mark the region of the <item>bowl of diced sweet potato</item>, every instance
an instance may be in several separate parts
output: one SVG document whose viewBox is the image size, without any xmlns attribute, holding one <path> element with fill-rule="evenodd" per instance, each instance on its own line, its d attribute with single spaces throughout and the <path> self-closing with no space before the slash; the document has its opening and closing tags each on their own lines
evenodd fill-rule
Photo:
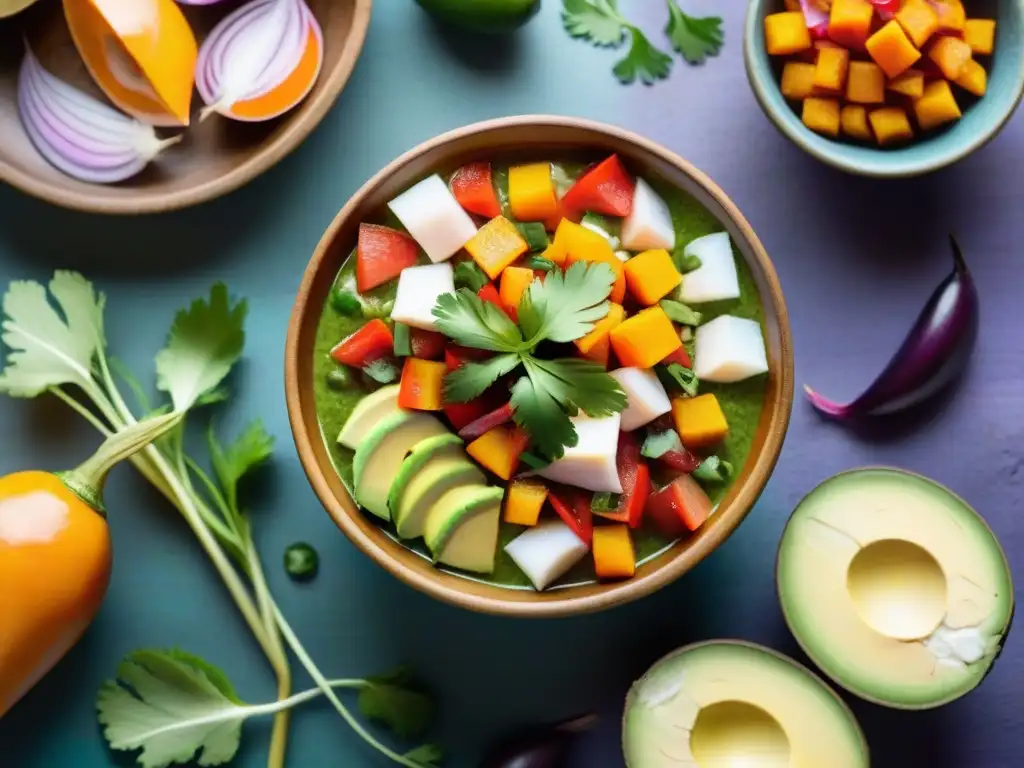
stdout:
<svg viewBox="0 0 1024 768">
<path fill-rule="evenodd" d="M 820 160 L 851 173 L 881 177 L 905 177 L 926 173 L 956 162 L 987 143 L 1007 123 L 1024 95 L 1024 0 L 751 0 L 745 30 L 745 60 L 748 77 L 762 110 L 787 138 Z"/>
</svg>

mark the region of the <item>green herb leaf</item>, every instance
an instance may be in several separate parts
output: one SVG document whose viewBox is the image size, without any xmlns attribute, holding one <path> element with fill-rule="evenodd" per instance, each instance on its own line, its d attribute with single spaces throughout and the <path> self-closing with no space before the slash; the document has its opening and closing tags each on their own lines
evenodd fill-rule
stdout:
<svg viewBox="0 0 1024 768">
<path fill-rule="evenodd" d="M 670 56 L 652 45 L 640 29 L 636 27 L 630 27 L 631 45 L 627 55 L 613 67 L 613 73 L 624 84 L 630 84 L 639 79 L 644 85 L 650 85 L 659 80 L 666 78 L 670 73 L 673 61 Z"/>
<path fill-rule="evenodd" d="M 363 373 L 373 380 L 380 384 L 388 384 L 397 380 L 400 374 L 398 367 L 388 360 L 384 358 L 372 361 L 362 368 Z"/>
<path fill-rule="evenodd" d="M 331 296 L 331 304 L 335 311 L 344 316 L 354 316 L 359 315 L 362 311 L 363 305 L 358 295 L 350 291 L 342 289 L 336 286 L 332 289 Z"/>
<path fill-rule="evenodd" d="M 616 380 L 610 376 L 602 366 L 586 360 L 572 358 L 553 360 L 539 360 L 531 358 L 527 363 L 528 373 L 573 415 L 579 410 L 591 417 L 598 418 L 612 415 L 625 409 L 627 402 L 626 396 Z"/>
<path fill-rule="evenodd" d="M 670 18 L 665 31 L 671 41 L 673 47 L 689 64 L 701 64 L 710 56 L 718 56 L 724 41 L 724 33 L 722 29 L 722 19 L 718 17 L 693 18 L 682 11 L 674 0 L 667 0 Z"/>
<path fill-rule="evenodd" d="M 358 704 L 361 711 L 366 717 L 383 723 L 401 738 L 414 738 L 422 734 L 428 729 L 434 714 L 434 706 L 432 700 L 425 694 L 414 687 L 415 683 L 410 671 L 403 667 L 387 674 L 369 679 L 367 684 L 359 693 Z"/>
<path fill-rule="evenodd" d="M 51 388 L 67 384 L 75 384 L 90 392 L 95 390 L 93 374 L 96 357 L 104 351 L 103 311 L 106 299 L 83 277 L 75 272 L 57 271 L 49 284 L 49 291 L 63 315 L 51 303 L 45 288 L 35 281 L 12 281 L 3 299 L 2 340 L 9 350 L 5 368 L 0 376 L 0 392 L 16 397 L 32 398 Z"/>
<path fill-rule="evenodd" d="M 485 302 L 469 290 L 462 288 L 453 293 L 442 294 L 433 310 L 433 314 L 437 320 L 437 330 L 463 346 L 500 352 L 519 352 L 524 341 L 519 329 L 502 310 L 490 302 Z"/>
<path fill-rule="evenodd" d="M 563 0 L 562 20 L 566 31 L 573 37 L 586 39 L 598 46 L 616 47 L 622 44 L 628 24 L 618 11 L 616 0 Z"/>
<path fill-rule="evenodd" d="M 564 454 L 564 448 L 577 445 L 578 437 L 571 421 L 554 397 L 529 375 L 519 379 L 511 390 L 511 403 L 514 409 L 514 419 L 516 424 L 528 431 L 537 450 L 550 460 L 556 460 Z M 527 371 L 531 369 L 532 358 L 527 364 Z"/>
<path fill-rule="evenodd" d="M 666 430 L 665 432 L 649 434 L 646 438 L 641 450 L 641 455 L 646 457 L 656 459 L 671 451 L 680 451 L 684 449 L 678 434 L 675 430 Z"/>
<path fill-rule="evenodd" d="M 467 362 L 445 376 L 444 387 L 444 402 L 461 403 L 467 402 L 479 396 L 499 378 L 515 369 L 520 363 L 520 358 L 514 354 L 504 354 L 485 361 L 477 362 L 473 361 Z"/>
<path fill-rule="evenodd" d="M 538 222 L 516 222 L 515 227 L 526 242 L 530 252 L 537 252 L 546 249 L 550 244 L 547 232 L 543 224 Z"/>
<path fill-rule="evenodd" d="M 256 420 L 248 425 L 234 440 L 226 446 L 220 443 L 211 425 L 207 433 L 207 438 L 211 459 L 212 468 L 231 509 L 238 510 L 238 486 L 243 477 L 269 459 L 273 453 L 274 439 L 266 430 L 261 420 Z"/>
<path fill-rule="evenodd" d="M 434 744 L 425 744 L 411 750 L 403 755 L 406 758 L 428 768 L 433 768 L 440 765 L 440 763 L 443 758 L 443 752 L 440 747 Z"/>
<path fill-rule="evenodd" d="M 160 390 L 169 393 L 175 410 L 189 410 L 204 393 L 216 388 L 224 379 L 241 355 L 245 340 L 244 323 L 247 312 L 247 303 L 244 299 L 232 304 L 226 285 L 217 282 L 212 288 L 208 299 L 196 299 L 189 308 L 178 312 L 170 331 L 166 347 L 156 355 L 157 386 Z"/>
<path fill-rule="evenodd" d="M 696 396 L 699 386 L 699 382 L 693 370 L 678 363 L 672 363 L 667 366 L 658 365 L 654 368 L 659 378 L 667 388 L 681 391 L 691 397 Z"/>
<path fill-rule="evenodd" d="M 551 272 L 557 269 L 557 265 L 551 260 L 538 256 L 532 256 L 525 260 L 526 267 L 536 270 L 541 270 L 547 272 Z"/>
<path fill-rule="evenodd" d="M 409 326 L 402 323 L 395 323 L 393 334 L 393 352 L 396 357 L 407 357 L 412 355 L 411 344 L 411 334 Z"/>
<path fill-rule="evenodd" d="M 467 288 L 475 294 L 490 282 L 489 278 L 475 262 L 466 260 L 457 264 L 454 271 L 454 282 L 457 288 Z"/>
<path fill-rule="evenodd" d="M 675 249 L 672 254 L 673 263 L 681 274 L 686 274 L 699 268 L 702 264 L 699 257 L 685 254 L 685 247 L 681 246 Z"/>
<path fill-rule="evenodd" d="M 598 492 L 592 497 L 591 506 L 591 511 L 597 514 L 615 512 L 617 511 L 621 500 L 621 495 L 609 492 Z"/>
<path fill-rule="evenodd" d="M 665 299 L 660 302 L 660 306 L 665 312 L 669 319 L 680 324 L 690 326 L 698 326 L 701 322 L 702 317 L 700 313 L 694 310 L 685 304 L 677 301 Z"/>
<path fill-rule="evenodd" d="M 712 455 L 703 459 L 698 466 L 692 473 L 693 477 L 704 482 L 717 483 L 723 483 L 728 481 L 732 474 L 733 470 L 731 464 L 721 459 L 716 455 Z"/>
<path fill-rule="evenodd" d="M 520 326 L 530 348 L 534 348 L 542 341 L 569 342 L 582 337 L 592 330 L 595 323 L 607 315 L 609 308 L 607 300 L 616 278 L 611 268 L 606 264 L 577 261 L 563 273 L 557 270 L 551 273 L 542 281 L 536 280 L 530 284 L 521 301 L 518 313 Z"/>
<path fill-rule="evenodd" d="M 548 466 L 552 463 L 550 459 L 538 455 L 530 451 L 524 451 L 520 456 L 520 462 L 528 467 L 532 470 L 538 470 Z"/>
</svg>

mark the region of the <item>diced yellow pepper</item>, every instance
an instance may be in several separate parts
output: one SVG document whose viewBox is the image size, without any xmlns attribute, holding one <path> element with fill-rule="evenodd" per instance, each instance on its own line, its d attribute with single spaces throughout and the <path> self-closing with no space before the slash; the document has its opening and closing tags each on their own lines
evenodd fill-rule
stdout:
<svg viewBox="0 0 1024 768">
<path fill-rule="evenodd" d="M 834 0 L 830 10 L 828 30 L 829 38 L 833 41 L 849 49 L 862 50 L 869 36 L 874 14 L 874 6 L 866 0 Z"/>
<path fill-rule="evenodd" d="M 614 253 L 607 239 L 600 234 L 568 219 L 562 219 L 557 228 L 551 244 L 545 251 L 543 257 L 560 266 L 565 266 L 570 253 L 579 259 L 599 261 L 605 259 L 608 255 L 614 257 Z"/>
<path fill-rule="evenodd" d="M 849 53 L 846 49 L 835 47 L 826 47 L 819 50 L 817 61 L 815 66 L 814 87 L 830 93 L 837 93 L 842 91 L 845 85 L 849 63 Z"/>
<path fill-rule="evenodd" d="M 966 13 L 963 4 L 958 0 L 937 0 L 934 6 L 939 18 L 939 33 L 956 34 L 963 32 L 965 28 L 966 18 Z"/>
<path fill-rule="evenodd" d="M 575 340 L 574 344 L 584 356 L 588 356 L 600 342 L 608 339 L 611 331 L 625 320 L 625 311 L 622 305 L 610 302 L 608 314 L 596 323 L 591 331 L 579 339 Z"/>
<path fill-rule="evenodd" d="M 899 107 L 883 107 L 869 112 L 869 120 L 878 144 L 884 146 L 913 138 L 913 130 L 905 110 Z"/>
<path fill-rule="evenodd" d="M 920 98 L 924 91 L 924 73 L 915 69 L 909 69 L 897 77 L 889 81 L 887 88 L 890 91 L 904 95 L 914 99 Z"/>
<path fill-rule="evenodd" d="M 613 524 L 596 526 L 593 532 L 592 548 L 596 575 L 603 579 L 630 578 L 635 574 L 636 566 L 635 552 L 629 528 L 627 524 Z"/>
<path fill-rule="evenodd" d="M 728 424 L 715 394 L 705 394 L 694 397 L 680 397 L 672 399 L 672 412 L 674 423 L 684 445 L 688 448 L 699 448 L 714 444 L 722 440 L 728 434 Z"/>
<path fill-rule="evenodd" d="M 496 426 L 466 446 L 466 452 L 479 464 L 504 480 L 509 480 L 518 466 L 520 451 L 520 447 L 515 439 L 513 428 L 505 426 Z"/>
<path fill-rule="evenodd" d="M 674 290 L 682 281 L 682 276 L 676 267 L 669 252 L 663 249 L 653 249 L 638 254 L 624 263 L 624 270 L 627 287 L 632 296 L 641 304 L 647 306 L 655 304 Z"/>
<path fill-rule="evenodd" d="M 883 70 L 889 78 L 894 78 L 913 65 L 921 56 L 920 51 L 915 47 L 898 22 L 892 19 L 867 40 L 866 47 L 870 56 Z"/>
<path fill-rule="evenodd" d="M 682 342 L 671 321 L 660 306 L 654 306 L 640 311 L 611 330 L 610 334 L 611 344 L 616 356 L 623 367 L 650 368 L 681 347 Z"/>
<path fill-rule="evenodd" d="M 936 80 L 926 85 L 923 96 L 914 102 L 914 109 L 918 124 L 925 131 L 959 119 L 962 115 L 951 88 L 948 82 L 944 80 Z"/>
<path fill-rule="evenodd" d="M 946 79 L 955 80 L 960 76 L 966 67 L 968 62 L 972 60 L 972 51 L 969 45 L 961 39 L 951 36 L 943 36 L 936 40 L 930 47 L 928 53 L 929 58 L 937 65 Z"/>
<path fill-rule="evenodd" d="M 537 524 L 542 509 L 548 495 L 548 490 L 544 484 L 534 480 L 515 480 L 509 485 L 506 497 L 504 521 L 511 524 L 527 526 L 533 526 Z"/>
<path fill-rule="evenodd" d="M 895 15 L 896 21 L 900 24 L 915 46 L 920 49 L 939 29 L 939 15 L 926 0 L 907 0 Z"/>
<path fill-rule="evenodd" d="M 839 135 L 840 123 L 840 105 L 838 100 L 815 97 L 810 97 L 803 102 L 802 119 L 803 123 L 811 130 L 824 135 L 835 137 Z"/>
<path fill-rule="evenodd" d="M 503 304 L 507 307 L 517 309 L 523 294 L 535 278 L 533 270 L 528 268 L 509 266 L 501 273 L 499 295 Z"/>
<path fill-rule="evenodd" d="M 509 171 L 509 204 L 514 217 L 521 221 L 545 221 L 557 214 L 559 210 L 550 163 L 544 162 L 512 167 Z"/>
<path fill-rule="evenodd" d="M 959 77 L 955 81 L 958 85 L 974 95 L 980 97 L 986 93 L 987 89 L 987 75 L 986 71 L 982 65 L 976 61 L 972 59 Z"/>
<path fill-rule="evenodd" d="M 991 55 L 994 49 L 996 22 L 990 19 L 966 19 L 963 32 L 964 40 L 970 47 L 973 53 L 979 55 Z"/>
<path fill-rule="evenodd" d="M 528 250 L 528 245 L 513 223 L 502 216 L 497 216 L 481 227 L 464 247 L 474 260 L 492 280 L 497 278 L 504 269 Z"/>
<path fill-rule="evenodd" d="M 870 141 L 873 136 L 867 117 L 867 108 L 861 105 L 845 105 L 841 111 L 841 128 L 843 133 L 857 140 Z"/>
<path fill-rule="evenodd" d="M 802 101 L 812 95 L 816 65 L 805 62 L 789 61 L 784 66 L 781 81 L 781 93 L 788 99 L 795 101 Z"/>
<path fill-rule="evenodd" d="M 867 104 L 884 103 L 886 78 L 884 73 L 878 65 L 872 62 L 855 61 L 850 63 L 846 93 L 846 100 L 853 103 Z"/>
<path fill-rule="evenodd" d="M 809 49 L 813 43 L 802 12 L 783 12 L 767 15 L 764 20 L 766 50 L 771 55 L 789 55 Z"/>
</svg>

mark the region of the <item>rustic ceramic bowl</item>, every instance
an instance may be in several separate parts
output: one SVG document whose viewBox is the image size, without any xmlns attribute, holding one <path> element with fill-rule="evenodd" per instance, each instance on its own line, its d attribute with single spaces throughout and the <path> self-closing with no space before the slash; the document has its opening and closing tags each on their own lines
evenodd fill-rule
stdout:
<svg viewBox="0 0 1024 768">
<path fill-rule="evenodd" d="M 947 128 L 931 132 L 903 146 L 883 148 L 834 140 L 810 131 L 802 122 L 801 117 L 783 97 L 780 88 L 781 65 L 766 53 L 764 37 L 764 19 L 766 15 L 784 10 L 784 0 L 750 0 L 744 33 L 744 54 L 748 80 L 763 111 L 784 136 L 817 159 L 847 172 L 864 176 L 898 178 L 921 175 L 955 163 L 988 143 L 1010 119 L 1024 94 L 1024 0 L 967 0 L 968 15 L 973 18 L 993 18 L 998 21 L 994 56 L 982 58 L 988 73 L 988 92 L 965 110 L 963 118 Z"/>
<path fill-rule="evenodd" d="M 273 166 L 301 143 L 327 113 L 348 80 L 363 46 L 371 14 L 372 0 L 306 0 L 324 32 L 324 64 L 319 78 L 306 100 L 281 118 L 263 123 L 241 123 L 214 116 L 201 123 L 195 120 L 185 133 L 184 141 L 165 153 L 138 176 L 114 185 L 91 184 L 68 177 L 48 164 L 31 143 L 20 122 L 17 107 L 17 77 L 24 50 L 23 37 L 28 39 L 45 67 L 59 77 L 102 98 L 102 92 L 92 82 L 73 45 L 58 1 L 44 0 L 15 16 L 0 20 L 0 179 L 34 196 L 64 207 L 107 214 L 140 214 L 184 208 L 231 192 Z M 200 40 L 235 5 L 217 4 L 210 6 L 181 6 Z M 194 112 L 199 100 L 194 96 Z"/>
<path fill-rule="evenodd" d="M 322 238 L 306 270 L 293 311 L 286 345 L 286 393 L 291 425 L 302 464 L 317 495 L 338 526 L 365 553 L 401 580 L 434 597 L 476 611 L 525 617 L 552 617 L 597 611 L 648 595 L 682 576 L 722 543 L 751 510 L 777 462 L 789 420 L 795 383 L 789 323 L 781 289 L 772 264 L 749 224 L 721 189 L 688 162 L 664 148 L 631 132 L 585 120 L 543 116 L 520 116 L 475 124 L 437 137 L 404 154 L 373 177 L 344 206 Z M 499 155 L 505 158 L 581 150 L 597 154 L 617 152 L 630 167 L 649 177 L 658 177 L 688 192 L 721 222 L 752 271 L 765 309 L 769 368 L 765 404 L 749 458 L 713 516 L 694 536 L 673 546 L 669 551 L 641 566 L 630 580 L 555 589 L 543 592 L 503 588 L 440 571 L 419 554 L 404 547 L 356 507 L 334 469 L 319 426 L 314 403 L 314 345 L 318 322 L 339 268 L 354 246 L 359 224 L 405 188 L 439 168 Z"/>
</svg>

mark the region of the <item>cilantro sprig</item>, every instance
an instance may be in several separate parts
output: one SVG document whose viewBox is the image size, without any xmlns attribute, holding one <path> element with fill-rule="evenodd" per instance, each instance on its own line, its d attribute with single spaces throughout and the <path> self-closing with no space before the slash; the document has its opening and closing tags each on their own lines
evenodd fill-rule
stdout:
<svg viewBox="0 0 1024 768">
<path fill-rule="evenodd" d="M 465 402 L 479 396 L 500 378 L 521 369 L 524 374 L 512 385 L 511 396 L 515 422 L 529 433 L 536 450 L 552 461 L 563 455 L 565 447 L 575 446 L 578 439 L 570 418 L 582 412 L 591 417 L 608 416 L 625 409 L 626 397 L 616 381 L 598 364 L 573 358 L 546 360 L 535 354 L 542 342 L 567 343 L 583 337 L 609 312 L 608 298 L 616 277 L 608 265 L 577 262 L 564 271 L 554 270 L 543 280 L 533 280 L 519 303 L 517 326 L 502 310 L 465 289 L 441 296 L 433 311 L 439 330 L 458 344 L 500 353 L 488 360 L 468 363 L 445 376 L 445 398 L 450 402 Z"/>
<path fill-rule="evenodd" d="M 617 0 L 563 0 L 562 18 L 564 27 L 571 37 L 587 40 L 597 47 L 620 48 L 628 38 L 630 44 L 627 53 L 613 66 L 613 73 L 624 85 L 638 81 L 648 85 L 665 78 L 670 74 L 673 61 L 670 55 L 653 44 L 638 26 L 621 14 Z M 724 39 L 721 19 L 717 17 L 695 18 L 684 13 L 675 0 L 666 0 L 669 13 L 669 21 L 665 31 L 673 49 L 691 64 L 702 64 L 707 57 L 719 55 Z"/>
</svg>

